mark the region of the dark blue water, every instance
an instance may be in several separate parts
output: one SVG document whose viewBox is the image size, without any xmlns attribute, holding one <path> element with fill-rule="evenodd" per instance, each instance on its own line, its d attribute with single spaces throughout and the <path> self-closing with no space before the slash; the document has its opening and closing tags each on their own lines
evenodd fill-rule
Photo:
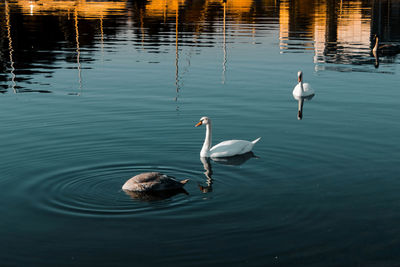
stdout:
<svg viewBox="0 0 400 267">
<path fill-rule="evenodd" d="M 373 266 L 393 266 L 399 263 L 400 179 L 400 118 L 399 107 L 400 61 L 396 51 L 373 55 L 374 35 L 378 35 L 382 44 L 400 45 L 400 4 L 395 1 L 226 1 L 191 1 L 153 0 L 149 1 L 92 2 L 88 1 L 6 1 L 0 4 L 0 91 L 0 167 L 0 265 L 5 266 Z M 166 196 L 130 195 L 120 189 L 131 176 L 146 171 L 157 171 L 190 181 L 185 187 L 187 193 Z M 230 139 L 261 140 L 253 149 L 254 154 L 223 161 L 201 160 L 199 156 L 206 129 L 194 126 L 203 115 L 213 119 L 213 144 Z M 298 102 L 291 95 L 300 69 L 317 94 L 303 104 L 303 120 L 297 120 Z"/>
</svg>

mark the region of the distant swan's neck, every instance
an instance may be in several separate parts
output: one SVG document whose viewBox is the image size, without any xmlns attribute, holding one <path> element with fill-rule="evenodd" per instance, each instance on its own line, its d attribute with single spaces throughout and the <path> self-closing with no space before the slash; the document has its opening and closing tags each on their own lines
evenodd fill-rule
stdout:
<svg viewBox="0 0 400 267">
<path fill-rule="evenodd" d="M 377 52 L 375 51 L 377 51 L 379 42 L 378 37 L 376 37 L 375 46 L 374 44 L 373 51 Z"/>
<path fill-rule="evenodd" d="M 302 79 L 299 83 L 300 87 L 302 92 L 304 92 L 303 82 Z"/>
<path fill-rule="evenodd" d="M 298 84 L 300 87 L 302 92 L 304 92 L 303 81 L 302 76 L 302 72 L 299 72 L 298 80 Z"/>
<path fill-rule="evenodd" d="M 209 121 L 207 125 L 206 123 L 206 134 L 202 149 L 201 148 L 200 156 L 203 157 L 207 157 L 209 156 L 209 152 L 211 147 L 212 139 L 212 135 L 211 122 Z"/>
</svg>

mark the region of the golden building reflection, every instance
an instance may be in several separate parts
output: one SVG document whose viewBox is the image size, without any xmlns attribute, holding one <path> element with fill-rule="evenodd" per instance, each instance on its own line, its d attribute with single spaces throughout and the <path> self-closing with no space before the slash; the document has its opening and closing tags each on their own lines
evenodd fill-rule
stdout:
<svg viewBox="0 0 400 267">
<path fill-rule="evenodd" d="M 231 25 L 236 22 L 246 28 L 248 22 L 252 23 L 261 17 L 275 17 L 279 19 L 280 36 L 281 40 L 286 40 L 297 34 L 306 37 L 312 36 L 314 41 L 320 44 L 328 41 L 328 36 L 334 34 L 342 43 L 353 43 L 364 47 L 370 41 L 368 37 L 373 29 L 372 24 L 377 13 L 387 16 L 398 11 L 398 3 L 391 4 L 390 0 L 377 1 L 363 0 L 344 1 L 340 0 L 333 1 L 323 0 L 206 0 L 139 0 L 132 3 L 140 2 L 144 17 L 174 18 L 181 7 L 184 14 L 182 18 L 187 22 L 200 23 L 199 19 L 210 19 L 213 13 L 222 11 L 226 4 L 227 18 Z M 115 1 L 75 0 L 17 0 L 13 1 L 6 1 L 13 5 L 19 6 L 25 14 L 44 14 L 73 13 L 77 10 L 79 16 L 86 18 L 99 18 L 108 13 L 115 15 L 125 15 L 130 12 L 129 8 L 133 1 L 123 0 Z M 285 49 L 284 42 L 281 49 Z M 391 25 L 394 27 L 399 25 Z"/>
<path fill-rule="evenodd" d="M 177 9 L 181 6 L 186 6 L 191 1 L 183 0 L 150 0 L 146 5 L 146 13 L 150 16 L 166 16 L 173 17 Z M 227 9 L 232 13 L 241 14 L 250 12 L 250 10 L 254 5 L 258 1 L 250 0 L 226 0 Z M 211 9 L 211 7 L 218 5 L 223 5 L 224 2 L 221 0 L 205 0 L 203 1 L 199 1 L 195 4 L 193 4 L 193 12 L 197 10 L 206 9 Z"/>
<path fill-rule="evenodd" d="M 390 13 L 396 14 L 400 14 L 400 3 L 388 0 L 384 1 L 365 1 L 361 0 L 349 1 L 308 0 L 306 1 L 294 0 L 296 1 L 283 0 L 279 2 L 279 29 L 280 49 L 282 53 L 289 52 L 293 50 L 299 51 L 310 50 L 314 50 L 314 62 L 317 66 L 321 63 L 356 64 L 372 64 L 374 60 L 371 57 L 371 49 L 373 46 L 373 36 L 377 34 L 384 37 L 386 42 L 396 41 L 400 41 L 400 20 L 395 18 L 398 16 L 389 17 Z"/>
<path fill-rule="evenodd" d="M 121 14 L 125 13 L 126 4 L 126 0 L 116 1 L 97 1 L 77 0 L 75 1 L 71 0 L 67 1 L 51 0 L 17 0 L 10 3 L 20 6 L 25 14 L 45 15 L 48 14 L 54 15 L 55 14 L 74 14 L 75 10 L 80 17 L 91 18 L 100 18 L 104 13 Z"/>
<path fill-rule="evenodd" d="M 364 7 L 362 1 L 355 1 L 345 4 L 341 2 L 326 1 L 317 1 L 314 3 L 308 3 L 305 1 L 280 1 L 280 31 L 281 49 L 287 49 L 287 44 L 283 41 L 296 38 L 300 39 L 309 37 L 314 43 L 316 62 L 324 52 L 329 43 L 335 43 L 345 49 L 350 49 L 351 52 L 363 52 L 370 47 L 371 25 L 371 7 Z"/>
<path fill-rule="evenodd" d="M 163 17 L 175 17 L 177 12 L 179 11 L 179 6 L 183 5 L 185 2 L 185 0 L 150 0 L 152 1 L 148 1 L 145 8 L 147 17 L 148 16 Z"/>
<path fill-rule="evenodd" d="M 394 64 L 400 49 L 385 53 L 371 50 L 375 43 L 373 36 L 379 35 L 379 43 L 383 46 L 400 47 L 400 1 L 392 0 L 353 0 L 349 1 L 335 0 L 174 0 L 5 0 L 0 6 L 0 55 L 5 59 L 1 67 L 0 84 L 0 93 L 10 88 L 15 92 L 24 92 L 31 89 L 23 87 L 26 80 L 32 79 L 32 75 L 24 74 L 28 69 L 30 74 L 41 73 L 41 66 L 45 65 L 48 70 L 47 76 L 51 77 L 54 68 L 60 68 L 56 63 L 61 60 L 73 64 L 72 68 L 77 70 L 78 86 L 72 91 L 79 95 L 83 90 L 83 72 L 96 58 L 93 52 L 99 50 L 101 54 L 100 58 L 104 63 L 104 55 L 118 42 L 123 42 L 144 53 L 168 53 L 172 51 L 175 55 L 175 86 L 177 107 L 179 111 L 179 97 L 192 55 L 198 54 L 202 47 L 219 47 L 219 52 L 222 84 L 226 84 L 231 60 L 236 57 L 234 48 L 236 43 L 265 46 L 275 46 L 277 42 L 271 41 L 271 37 L 279 37 L 278 48 L 281 53 L 306 53 L 311 54 L 316 71 L 329 69 L 343 71 L 352 71 L 360 65 L 368 65 L 367 71 L 375 70 L 369 66 L 377 68 Z M 66 48 L 73 48 L 74 55 L 62 52 Z M 394 73 L 386 68 L 385 73 Z"/>
<path fill-rule="evenodd" d="M 75 47 L 80 42 L 78 52 L 81 47 L 92 46 L 98 41 L 102 51 L 108 35 L 116 35 L 118 31 L 132 30 L 134 45 L 144 51 L 150 42 L 154 50 L 164 43 L 171 42 L 175 47 L 176 58 L 180 57 L 178 51 L 187 45 L 207 45 L 223 47 L 223 75 L 222 79 L 224 84 L 227 65 L 227 52 L 229 44 L 241 38 L 251 44 L 256 44 L 258 38 L 263 42 L 262 38 L 278 33 L 280 53 L 313 51 L 313 61 L 317 66 L 325 63 L 354 64 L 370 64 L 373 36 L 378 33 L 382 43 L 400 40 L 400 2 L 393 0 L 354 0 L 350 1 L 336 0 L 178 0 L 121 0 L 117 1 L 73 0 L 16 0 L 7 2 L 8 15 L 0 23 L 4 29 L 8 29 L 8 40 L 12 40 L 13 35 L 12 28 L 29 34 L 32 30 L 28 23 L 40 23 L 33 16 L 60 15 L 59 22 L 51 26 L 53 31 L 57 30 L 63 33 L 67 42 L 73 42 Z M 80 39 L 74 38 L 79 34 L 71 26 L 61 16 L 67 17 L 68 21 L 79 21 L 79 31 Z M 13 18 L 13 12 L 33 17 L 20 22 Z M 18 28 L 12 24 L 21 24 Z"/>
</svg>

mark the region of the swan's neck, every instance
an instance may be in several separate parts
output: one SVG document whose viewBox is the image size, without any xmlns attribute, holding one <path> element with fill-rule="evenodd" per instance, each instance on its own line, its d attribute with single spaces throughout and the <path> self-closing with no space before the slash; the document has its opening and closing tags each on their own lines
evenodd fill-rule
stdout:
<svg viewBox="0 0 400 267">
<path fill-rule="evenodd" d="M 302 79 L 299 83 L 300 87 L 302 92 L 304 92 L 303 82 Z"/>
<path fill-rule="evenodd" d="M 375 44 L 373 48 L 373 51 L 377 51 L 379 42 L 378 37 L 376 37 Z"/>
<path fill-rule="evenodd" d="M 209 156 L 209 152 L 211 147 L 212 139 L 212 134 L 211 123 L 210 121 L 207 125 L 206 123 L 206 134 L 205 138 L 200 154 L 201 157 L 207 157 Z"/>
<path fill-rule="evenodd" d="M 298 82 L 300 86 L 302 92 L 304 92 L 303 81 L 302 77 L 302 73 L 300 71 L 298 78 Z"/>
</svg>

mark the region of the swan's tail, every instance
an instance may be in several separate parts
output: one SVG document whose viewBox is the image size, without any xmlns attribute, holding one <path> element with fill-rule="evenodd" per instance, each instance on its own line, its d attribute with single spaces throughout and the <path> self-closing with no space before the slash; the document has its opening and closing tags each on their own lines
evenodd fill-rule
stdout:
<svg viewBox="0 0 400 267">
<path fill-rule="evenodd" d="M 255 144 L 262 138 L 260 137 L 258 138 L 251 142 L 251 143 Z"/>
</svg>

